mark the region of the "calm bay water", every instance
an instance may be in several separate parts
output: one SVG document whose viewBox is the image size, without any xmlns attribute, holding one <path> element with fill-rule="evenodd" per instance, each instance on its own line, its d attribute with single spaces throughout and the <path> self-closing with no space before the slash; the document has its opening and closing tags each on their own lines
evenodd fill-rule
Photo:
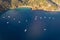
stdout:
<svg viewBox="0 0 60 40">
<path fill-rule="evenodd" d="M 30 9 L 16 9 L 14 10 L 9 10 L 6 12 L 1 14 L 0 17 L 0 40 L 60 40 L 60 12 L 48 12 L 41 10 L 37 10 L 33 11 Z"/>
</svg>

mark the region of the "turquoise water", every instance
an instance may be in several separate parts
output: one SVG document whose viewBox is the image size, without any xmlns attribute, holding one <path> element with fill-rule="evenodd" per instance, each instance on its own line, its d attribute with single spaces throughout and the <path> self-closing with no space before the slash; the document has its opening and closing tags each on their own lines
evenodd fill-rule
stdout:
<svg viewBox="0 0 60 40">
<path fill-rule="evenodd" d="M 41 10 L 34 10 L 34 11 L 29 8 L 22 8 L 24 9 L 20 8 L 22 9 L 18 8 L 13 10 L 9 10 L 6 12 L 1 14 L 0 17 L 0 40 L 60 40 L 60 12 L 49 12 Z M 23 31 L 26 29 L 27 29 L 27 32 Z M 45 31 L 43 30 L 46 29 Z"/>
</svg>

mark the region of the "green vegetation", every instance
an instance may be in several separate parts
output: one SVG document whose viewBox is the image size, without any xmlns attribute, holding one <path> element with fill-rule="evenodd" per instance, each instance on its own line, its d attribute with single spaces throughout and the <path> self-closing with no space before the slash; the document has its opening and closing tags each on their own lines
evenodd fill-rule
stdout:
<svg viewBox="0 0 60 40">
<path fill-rule="evenodd" d="M 9 3 L 5 1 L 6 2 L 1 2 L 0 7 L 0 12 L 4 11 L 9 9 L 10 7 Z"/>
</svg>

